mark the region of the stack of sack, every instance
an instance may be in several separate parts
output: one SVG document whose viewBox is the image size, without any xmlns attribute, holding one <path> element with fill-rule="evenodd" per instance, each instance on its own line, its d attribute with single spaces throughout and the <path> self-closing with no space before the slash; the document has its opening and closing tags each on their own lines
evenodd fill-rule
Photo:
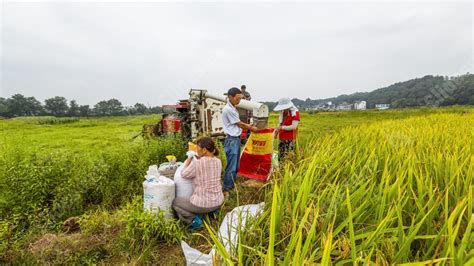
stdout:
<svg viewBox="0 0 474 266">
<path fill-rule="evenodd" d="M 143 182 L 144 194 L 144 210 L 156 213 L 163 211 L 165 219 L 171 219 L 173 216 L 172 203 L 175 197 L 185 197 L 189 198 L 193 193 L 193 187 L 192 180 L 184 178 L 180 175 L 185 165 L 181 162 L 177 162 L 175 156 L 167 156 L 169 162 L 160 164 L 160 166 L 154 165 L 149 166 L 145 176 L 145 181 Z"/>
</svg>

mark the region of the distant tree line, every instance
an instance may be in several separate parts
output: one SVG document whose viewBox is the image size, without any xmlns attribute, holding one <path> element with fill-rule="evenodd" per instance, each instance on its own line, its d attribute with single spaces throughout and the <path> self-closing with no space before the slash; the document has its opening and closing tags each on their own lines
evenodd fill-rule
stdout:
<svg viewBox="0 0 474 266">
<path fill-rule="evenodd" d="M 295 98 L 291 100 L 298 108 L 311 108 L 323 103 L 330 101 L 334 104 L 351 103 L 363 100 L 367 102 L 367 108 L 374 108 L 376 104 L 391 104 L 391 108 L 398 108 L 428 106 L 469 105 L 474 105 L 474 74 L 468 74 L 455 77 L 434 76 L 430 75 L 424 77 L 396 83 L 392 85 L 369 92 L 359 92 L 348 95 L 342 95 L 332 98 L 313 100 L 309 98 L 302 100 Z M 0 97 L 0 117 L 39 116 L 43 115 L 80 117 L 97 116 L 118 116 L 152 114 L 162 113 L 162 107 L 148 107 L 138 102 L 134 106 L 124 107 L 118 99 L 112 99 L 99 102 L 92 107 L 88 105 L 79 105 L 74 99 L 68 102 L 66 98 L 58 96 L 44 100 L 44 105 L 33 97 L 26 97 L 20 94 L 16 94 L 7 99 Z M 271 111 L 276 106 L 276 102 L 265 102 Z"/>
<path fill-rule="evenodd" d="M 58 96 L 44 100 L 44 105 L 33 97 L 26 97 L 21 94 L 16 94 L 7 99 L 0 97 L 0 116 L 9 118 L 23 116 L 37 116 L 76 117 L 103 116 L 117 116 L 136 115 L 155 114 L 162 113 L 162 108 L 157 106 L 155 107 L 148 107 L 141 103 L 137 103 L 133 106 L 124 106 L 117 98 L 99 102 L 92 107 L 88 105 L 80 105 L 74 100 L 68 101 L 66 98 Z"/>
<path fill-rule="evenodd" d="M 311 100 L 309 97 L 305 100 L 295 98 L 291 100 L 298 108 L 310 108 L 329 101 L 337 105 L 345 102 L 350 103 L 363 100 L 367 102 L 367 108 L 374 108 L 376 104 L 390 104 L 392 108 L 398 108 L 428 106 L 468 105 L 474 105 L 474 75 L 468 73 L 464 75 L 454 77 L 429 75 L 424 77 L 396 83 L 392 85 L 369 92 L 359 92 L 348 95 L 342 95 L 332 98 Z M 276 106 L 276 102 L 265 102 L 271 110 Z"/>
</svg>

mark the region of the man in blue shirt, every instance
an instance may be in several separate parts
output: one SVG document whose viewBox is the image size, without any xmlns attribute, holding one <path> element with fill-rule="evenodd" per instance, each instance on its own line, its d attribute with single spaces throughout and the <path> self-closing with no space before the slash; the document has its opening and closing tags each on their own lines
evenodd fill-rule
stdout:
<svg viewBox="0 0 474 266">
<path fill-rule="evenodd" d="M 234 87 L 229 89 L 227 94 L 228 98 L 228 101 L 226 105 L 223 109 L 222 120 L 223 118 L 224 131 L 226 135 L 226 138 L 224 142 L 224 150 L 226 155 L 227 163 L 224 175 L 223 191 L 228 191 L 234 188 L 234 184 L 239 166 L 240 152 L 240 137 L 243 128 L 254 132 L 258 130 L 257 127 L 251 125 L 243 122 L 239 118 L 239 113 L 235 107 L 239 104 L 242 97 L 242 91 Z"/>
</svg>

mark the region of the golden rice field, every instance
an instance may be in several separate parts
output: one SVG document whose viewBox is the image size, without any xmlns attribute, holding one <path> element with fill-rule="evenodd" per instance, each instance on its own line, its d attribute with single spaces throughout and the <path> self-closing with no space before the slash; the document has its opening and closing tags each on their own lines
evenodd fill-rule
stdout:
<svg viewBox="0 0 474 266">
<path fill-rule="evenodd" d="M 323 265 L 338 264 L 388 265 L 415 262 L 426 264 L 473 265 L 474 261 L 474 186 L 474 112 L 458 114 L 432 114 L 427 116 L 377 122 L 372 124 L 345 128 L 336 133 L 316 139 L 301 147 L 301 153 L 277 174 L 272 182 L 265 213 L 240 233 L 241 239 L 231 258 L 225 250 L 219 249 L 221 255 L 227 263 L 279 265 L 297 265 L 319 263 Z"/>
</svg>

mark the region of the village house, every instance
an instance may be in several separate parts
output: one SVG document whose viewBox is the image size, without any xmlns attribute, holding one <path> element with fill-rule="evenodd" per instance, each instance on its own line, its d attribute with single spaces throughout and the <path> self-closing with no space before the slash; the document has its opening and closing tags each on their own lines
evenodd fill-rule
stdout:
<svg viewBox="0 0 474 266">
<path fill-rule="evenodd" d="M 338 105 L 337 105 L 336 109 L 339 110 L 351 110 L 352 108 L 352 104 L 348 104 L 347 102 L 344 102 L 342 103 Z"/>
<path fill-rule="evenodd" d="M 359 110 L 366 110 L 366 105 L 367 105 L 366 101 L 356 101 L 354 104 L 354 109 Z"/>
<path fill-rule="evenodd" d="M 390 104 L 376 104 L 375 107 L 376 109 L 383 110 L 388 109 L 390 108 Z"/>
</svg>

